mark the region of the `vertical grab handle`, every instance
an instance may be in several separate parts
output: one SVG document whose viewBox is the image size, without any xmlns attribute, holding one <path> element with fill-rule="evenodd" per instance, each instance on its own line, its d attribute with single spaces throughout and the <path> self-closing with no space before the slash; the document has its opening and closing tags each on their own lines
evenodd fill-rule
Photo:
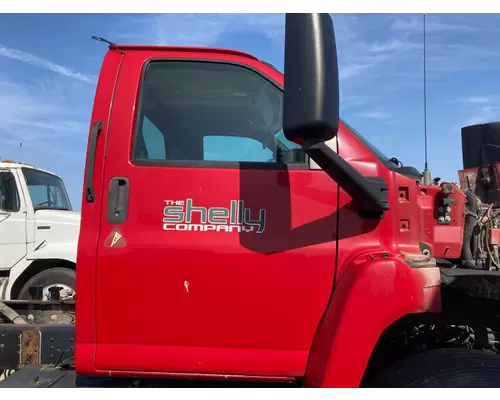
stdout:
<svg viewBox="0 0 500 400">
<path fill-rule="evenodd" d="M 93 185 L 94 172 L 95 158 L 98 138 L 102 130 L 103 125 L 102 120 L 96 120 L 92 126 L 89 146 L 88 163 L 86 171 L 85 180 L 85 198 L 88 203 L 95 203 L 95 193 Z"/>
<path fill-rule="evenodd" d="M 108 222 L 112 224 L 122 224 L 126 220 L 128 212 L 129 186 L 130 187 L 128 179 L 123 177 L 115 177 L 110 180 L 108 195 L 107 216 Z"/>
</svg>

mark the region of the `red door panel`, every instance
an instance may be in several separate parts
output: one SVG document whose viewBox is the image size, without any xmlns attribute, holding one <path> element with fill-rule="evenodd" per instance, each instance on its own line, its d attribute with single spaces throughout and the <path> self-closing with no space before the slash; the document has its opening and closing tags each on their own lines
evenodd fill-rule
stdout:
<svg viewBox="0 0 500 400">
<path fill-rule="evenodd" d="M 330 295 L 335 269 L 335 250 L 337 207 L 337 186 L 322 172 L 291 166 L 287 169 L 271 168 L 267 165 L 237 166 L 215 162 L 178 165 L 137 163 L 130 160 L 134 149 L 135 116 L 142 65 L 151 54 L 137 51 L 127 53 L 120 73 L 108 136 L 107 159 L 104 181 L 107 186 L 114 177 L 125 178 L 126 188 L 118 192 L 104 195 L 98 251 L 96 298 L 96 369 L 114 370 L 273 375 L 300 375 L 304 373 L 310 346 Z M 116 207 L 121 196 L 126 199 L 126 217 L 123 222 L 114 219 L 107 206 Z M 237 56 L 224 56 L 232 60 L 258 66 L 256 61 Z M 205 117 L 205 126 L 218 122 Z M 188 152 L 197 153 L 195 140 Z M 172 53 L 168 57 L 185 57 L 185 54 Z M 173 144 L 169 141 L 166 152 L 171 151 Z"/>
</svg>

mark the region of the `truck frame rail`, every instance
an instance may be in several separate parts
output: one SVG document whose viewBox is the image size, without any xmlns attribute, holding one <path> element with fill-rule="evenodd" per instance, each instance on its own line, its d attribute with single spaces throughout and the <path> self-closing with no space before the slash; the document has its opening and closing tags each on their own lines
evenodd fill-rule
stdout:
<svg viewBox="0 0 500 400">
<path fill-rule="evenodd" d="M 9 320 L 4 314 L 0 314 L 0 370 L 16 370 L 29 365 L 40 365 L 49 364 L 56 365 L 73 356 L 75 343 L 75 302 L 45 301 L 29 301 L 18 300 L 1 302 L 9 309 L 13 310 L 17 317 L 21 318 L 23 322 Z"/>
</svg>

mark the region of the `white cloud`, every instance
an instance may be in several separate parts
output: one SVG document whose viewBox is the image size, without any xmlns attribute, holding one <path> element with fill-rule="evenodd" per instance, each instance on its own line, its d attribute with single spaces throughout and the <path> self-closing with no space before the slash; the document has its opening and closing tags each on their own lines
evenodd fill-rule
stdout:
<svg viewBox="0 0 500 400">
<path fill-rule="evenodd" d="M 380 120 L 388 119 L 392 117 L 392 114 L 379 111 L 363 111 L 365 112 L 358 113 L 357 116 L 363 118 L 373 119 Z"/>
<path fill-rule="evenodd" d="M 96 78 L 90 75 L 74 71 L 71 69 L 58 64 L 44 58 L 39 57 L 30 53 L 0 45 L 0 56 L 6 57 L 15 60 L 62 75 L 77 80 L 88 83 L 93 83 Z"/>
<path fill-rule="evenodd" d="M 497 69 L 500 56 L 495 44 L 494 35 L 500 33 L 500 17 L 496 15 L 446 15 L 426 15 L 427 68 L 430 75 L 439 76 L 455 72 L 478 71 Z M 416 49 L 421 49 L 423 44 L 423 20 L 422 15 L 407 15 L 403 16 L 395 14 L 389 17 L 390 34 L 408 43 L 413 43 Z M 416 55 L 421 59 L 423 53 L 419 51 Z"/>
<path fill-rule="evenodd" d="M 470 117 L 467 118 L 463 124 L 463 126 L 499 121 L 500 119 L 500 105 L 488 105 L 486 106 L 482 106 L 470 111 Z"/>
<path fill-rule="evenodd" d="M 354 77 L 362 73 L 375 67 L 379 63 L 375 61 L 364 63 L 348 63 L 344 64 L 341 62 L 339 62 L 339 80 L 345 80 Z"/>
<path fill-rule="evenodd" d="M 340 106 L 342 110 L 345 110 L 355 108 L 363 107 L 379 99 L 379 96 L 356 95 L 343 95 L 343 93 L 340 93 Z"/>
<path fill-rule="evenodd" d="M 387 23 L 387 16 L 364 15 L 360 17 L 344 16 L 336 16 L 336 35 L 338 48 L 339 68 L 340 79 L 344 82 L 349 80 L 349 84 L 360 79 L 367 81 L 373 78 L 373 74 L 384 75 L 388 79 L 393 72 L 404 71 L 402 64 L 410 60 L 413 68 L 415 60 L 421 59 L 423 43 L 414 40 L 410 40 L 403 34 L 391 32 Z"/>
<path fill-rule="evenodd" d="M 376 41 L 369 46 L 369 51 L 373 53 L 395 52 L 400 51 L 406 51 L 415 49 L 419 49 L 424 48 L 422 44 L 413 42 L 396 39 L 392 39 L 385 42 L 380 42 Z"/>
<path fill-rule="evenodd" d="M 447 23 L 440 22 L 430 16 L 426 16 L 426 32 L 431 32 L 470 31 L 474 31 L 474 28 L 465 24 L 461 24 Z M 423 32 L 423 16 L 411 17 L 396 19 L 393 23 L 391 27 L 393 30 L 400 31 L 419 31 Z"/>
<path fill-rule="evenodd" d="M 124 17 L 120 21 L 110 28 L 110 39 L 116 42 L 143 43 L 170 45 L 203 46 L 212 46 L 221 39 L 229 35 L 241 32 L 252 32 L 268 37 L 278 53 L 283 51 L 285 20 L 284 14 L 162 14 L 128 17 Z M 422 48 L 422 43 L 407 40 L 401 35 L 397 34 L 383 40 L 375 40 L 379 37 L 370 30 L 374 28 L 373 23 L 381 20 L 372 17 L 340 14 L 332 14 L 335 25 L 335 34 L 338 47 L 340 79 L 344 81 L 356 77 L 366 75 L 366 73 L 389 62 L 406 59 L 407 55 L 414 56 L 414 51 Z M 387 24 L 380 27 L 388 31 Z"/>
<path fill-rule="evenodd" d="M 209 46 L 215 42 L 223 35 L 230 32 L 253 31 L 262 33 L 272 40 L 280 40 L 284 34 L 285 19 L 284 14 L 160 14 L 141 17 L 128 18 L 128 24 L 120 23 L 112 34 L 113 40 L 124 40 L 162 45 Z M 123 32 L 123 26 L 127 26 L 128 30 Z"/>
<path fill-rule="evenodd" d="M 469 34 L 474 32 L 499 31 L 498 27 L 493 23 L 489 23 L 488 19 L 492 18 L 491 22 L 494 22 L 496 18 L 494 14 L 477 16 L 471 15 L 461 15 L 449 14 L 447 15 L 426 15 L 426 33 L 460 33 Z M 401 17 L 400 15 L 394 13 L 391 29 L 395 31 L 400 31 L 414 33 L 423 32 L 423 14 L 415 15 L 409 15 Z"/>
<path fill-rule="evenodd" d="M 128 18 L 111 28 L 110 38 L 114 41 L 125 41 L 133 43 L 147 43 L 169 45 L 204 46 L 212 46 L 224 36 L 240 32 L 252 32 L 267 36 L 276 46 L 277 51 L 282 51 L 282 45 L 284 40 L 285 18 L 284 14 L 163 14 Z M 421 44 L 394 38 L 384 41 L 372 41 L 369 36 L 363 37 L 364 30 L 364 21 L 353 15 L 338 15 L 334 15 L 336 39 L 339 50 L 339 61 L 340 79 L 345 80 L 357 76 L 383 63 L 412 50 L 419 48 Z"/>
<path fill-rule="evenodd" d="M 346 43 L 339 45 L 338 57 L 339 59 L 339 76 L 341 80 L 345 80 L 363 75 L 367 72 L 379 67 L 383 67 L 386 75 L 388 66 L 386 64 L 403 58 L 402 53 L 407 53 L 416 47 L 409 43 L 405 43 L 393 40 L 385 42 L 366 42 L 361 40 L 357 40 L 350 43 Z"/>
<path fill-rule="evenodd" d="M 480 96 L 476 95 L 470 95 L 453 102 L 463 104 L 466 108 L 467 112 L 465 113 L 466 117 L 462 117 L 460 125 L 455 125 L 454 130 L 459 131 L 461 127 L 475 124 L 492 122 L 500 120 L 500 96 L 490 95 L 484 95 Z"/>
<path fill-rule="evenodd" d="M 490 97 L 480 96 L 470 96 L 466 98 L 466 102 L 470 104 L 483 104 L 491 102 L 491 98 Z"/>
<path fill-rule="evenodd" d="M 85 136 L 88 129 L 85 116 L 69 107 L 67 99 L 58 92 L 59 84 L 47 85 L 33 85 L 17 83 L 4 77 L 0 77 L 0 137 L 4 143 L 16 142 L 28 146 L 42 143 L 47 140 L 72 137 L 79 135 Z"/>
</svg>

